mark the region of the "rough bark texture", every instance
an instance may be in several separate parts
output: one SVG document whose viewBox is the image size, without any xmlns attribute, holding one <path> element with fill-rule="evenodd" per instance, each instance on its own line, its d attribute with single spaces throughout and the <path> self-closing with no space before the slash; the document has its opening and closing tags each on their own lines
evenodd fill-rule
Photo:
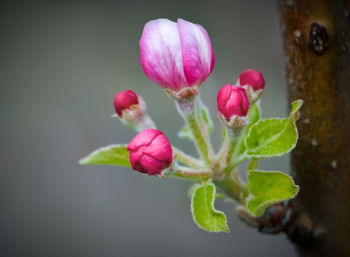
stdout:
<svg viewBox="0 0 350 257">
<path fill-rule="evenodd" d="M 335 256 L 339 257 L 350 256 L 350 15 L 350 1 L 340 0 L 280 0 L 281 21 L 284 40 L 286 73 L 289 102 L 298 99 L 304 99 L 304 105 L 301 110 L 301 117 L 298 123 L 300 137 L 297 147 L 292 153 L 292 168 L 293 176 L 301 189 L 300 193 L 293 203 L 295 222 L 289 232 L 292 240 L 296 242 L 300 256 Z"/>
</svg>

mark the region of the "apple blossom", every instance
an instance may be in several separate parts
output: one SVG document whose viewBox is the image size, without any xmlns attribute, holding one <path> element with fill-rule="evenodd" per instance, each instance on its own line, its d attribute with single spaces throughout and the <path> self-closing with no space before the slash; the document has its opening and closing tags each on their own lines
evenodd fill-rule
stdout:
<svg viewBox="0 0 350 257">
<path fill-rule="evenodd" d="M 200 86 L 210 74 L 214 66 L 215 59 L 210 39 L 206 31 L 201 25 L 192 23 L 179 18 L 176 22 L 165 19 L 150 20 L 145 26 L 140 41 L 140 46 L 141 64 L 144 71 L 150 79 L 164 88 L 169 94 L 178 99 L 190 97 L 198 94 Z"/>
</svg>

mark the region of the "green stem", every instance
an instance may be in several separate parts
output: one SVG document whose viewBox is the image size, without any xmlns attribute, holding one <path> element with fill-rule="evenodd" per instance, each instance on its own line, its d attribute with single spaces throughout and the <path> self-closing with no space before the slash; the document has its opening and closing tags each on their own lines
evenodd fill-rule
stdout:
<svg viewBox="0 0 350 257">
<path fill-rule="evenodd" d="M 189 180 L 195 181 L 199 181 L 211 178 L 212 176 L 212 171 L 208 170 L 195 170 L 189 169 L 185 167 L 178 166 L 173 174 L 170 175 L 170 177 L 172 177 Z"/>
<path fill-rule="evenodd" d="M 238 128 L 234 130 L 230 129 L 227 129 L 226 133 L 227 135 L 226 140 L 230 140 L 229 141 L 228 149 L 224 157 L 226 156 L 225 160 L 225 164 L 226 168 L 224 169 L 224 173 L 226 174 L 230 172 L 235 166 L 232 166 L 231 163 L 235 161 L 232 159 L 236 145 L 242 131 L 244 131 L 244 129 L 240 128 Z"/>
<path fill-rule="evenodd" d="M 192 168 L 202 168 L 203 166 L 203 162 L 185 153 L 181 150 L 175 147 L 173 147 L 173 151 L 176 156 L 176 159 L 182 163 Z"/>
<path fill-rule="evenodd" d="M 187 124 L 190 129 L 195 141 L 197 149 L 205 164 L 209 167 L 211 167 L 212 163 L 210 158 L 209 156 L 209 152 L 210 146 L 209 148 L 208 142 L 203 135 L 201 130 L 198 124 L 198 121 L 195 108 L 195 100 L 193 97 L 192 99 L 186 100 L 176 100 L 176 103 L 178 110 L 182 116 L 185 120 Z"/>
<path fill-rule="evenodd" d="M 231 163 L 228 166 L 227 164 L 227 169 L 229 170 L 233 170 L 235 168 L 240 164 L 246 160 L 247 160 L 247 156 L 244 154 L 243 154 L 238 157 L 240 158 L 233 159 Z"/>
<path fill-rule="evenodd" d="M 227 128 L 225 127 L 223 127 L 223 130 L 222 135 L 223 133 L 222 140 L 223 142 L 221 146 L 219 151 L 216 156 L 216 159 L 218 163 L 222 163 L 221 162 L 225 155 L 228 150 L 229 144 L 229 142 L 227 134 Z"/>
<path fill-rule="evenodd" d="M 209 143 L 208 142 L 209 147 L 211 147 L 210 136 L 210 130 L 214 129 L 213 128 L 212 122 L 209 111 L 205 104 L 202 101 L 199 94 L 195 99 L 196 103 L 196 112 L 197 118 L 199 122 L 199 126 L 205 138 Z M 214 151 L 210 148 L 209 150 L 213 152 Z"/>
<path fill-rule="evenodd" d="M 248 188 L 247 187 L 243 181 L 239 178 L 238 173 L 237 171 L 233 171 L 232 173 L 226 175 L 222 178 L 214 178 L 213 181 L 215 185 L 219 188 L 228 196 L 232 198 L 240 203 L 244 205 L 245 204 L 245 200 L 249 194 Z"/>
</svg>

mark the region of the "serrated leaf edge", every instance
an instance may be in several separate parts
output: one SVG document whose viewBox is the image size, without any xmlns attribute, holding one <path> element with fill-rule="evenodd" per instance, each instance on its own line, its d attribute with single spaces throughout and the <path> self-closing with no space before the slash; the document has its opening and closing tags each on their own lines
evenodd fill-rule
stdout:
<svg viewBox="0 0 350 257">
<path fill-rule="evenodd" d="M 247 136 L 245 136 L 244 141 L 245 147 L 247 148 L 246 139 L 250 136 L 251 130 L 254 126 L 258 125 L 259 122 L 262 122 L 268 120 L 275 120 L 292 119 L 294 124 L 294 129 L 296 132 L 296 143 L 292 147 L 290 150 L 283 152 L 279 154 L 271 155 L 250 155 L 246 149 L 245 153 L 248 158 L 257 158 L 276 157 L 282 156 L 292 151 L 296 146 L 299 139 L 299 133 L 296 124 L 296 120 L 295 114 L 298 113 L 304 102 L 302 99 L 299 99 L 292 102 L 291 101 L 291 106 L 292 106 L 289 118 L 269 118 L 261 119 L 256 122 L 250 127 L 248 131 Z M 298 103 L 298 108 L 297 106 L 296 110 L 292 111 L 293 105 L 293 104 Z M 284 129 L 282 132 L 278 134 L 278 136 L 282 133 L 283 133 Z"/>
<path fill-rule="evenodd" d="M 271 155 L 265 155 L 249 154 L 247 150 L 245 152 L 248 158 L 256 158 L 260 159 L 268 157 L 277 157 L 282 156 L 290 152 L 296 147 L 298 139 L 299 139 L 299 135 L 297 127 L 295 123 L 295 121 L 293 118 L 294 124 L 294 129 L 296 132 L 296 140 L 294 145 L 287 151 L 282 152 L 282 153 Z M 262 122 L 270 120 L 288 120 L 291 118 L 266 118 L 261 120 L 260 120 L 253 124 L 250 128 L 248 132 L 248 135 L 244 138 L 244 142 L 246 149 L 247 147 L 246 141 L 249 136 L 250 136 L 252 128 Z M 286 128 L 288 124 L 288 122 L 285 127 L 278 135 L 277 135 L 273 137 L 275 138 L 282 134 Z M 270 143 L 272 141 L 271 139 Z"/>
</svg>

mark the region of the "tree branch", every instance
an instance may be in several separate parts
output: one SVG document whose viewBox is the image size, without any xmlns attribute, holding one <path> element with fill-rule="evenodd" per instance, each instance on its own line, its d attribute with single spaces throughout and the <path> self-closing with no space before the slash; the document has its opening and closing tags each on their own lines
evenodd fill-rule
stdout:
<svg viewBox="0 0 350 257">
<path fill-rule="evenodd" d="M 294 222 L 289 231 L 290 238 L 297 243 L 300 256 L 350 256 L 350 98 L 350 19 L 349 13 L 350 1 L 340 0 L 279 0 L 280 6 L 285 55 L 285 63 L 288 92 L 288 102 L 298 99 L 304 99 L 304 105 L 301 110 L 301 118 L 298 123 L 300 137 L 297 147 L 292 153 L 292 168 L 293 176 L 301 189 L 300 194 L 293 202 L 294 216 Z"/>
</svg>

